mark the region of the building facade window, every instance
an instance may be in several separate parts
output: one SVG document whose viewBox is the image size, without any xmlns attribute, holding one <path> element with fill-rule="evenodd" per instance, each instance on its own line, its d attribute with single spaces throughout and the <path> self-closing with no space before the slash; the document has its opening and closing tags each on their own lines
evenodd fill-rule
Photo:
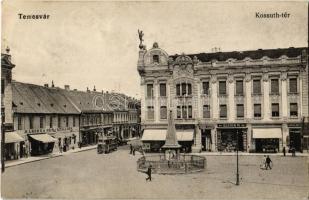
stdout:
<svg viewBox="0 0 309 200">
<path fill-rule="evenodd" d="M 179 92 L 181 91 L 180 87 L 181 89 L 180 84 L 177 84 L 176 87 L 176 95 L 179 96 L 180 96 L 181 93 Z"/>
<path fill-rule="evenodd" d="M 29 128 L 32 129 L 33 129 L 33 116 L 29 116 Z"/>
<path fill-rule="evenodd" d="M 187 106 L 182 106 L 182 118 L 185 119 L 187 118 Z"/>
<path fill-rule="evenodd" d="M 40 128 L 44 128 L 44 117 L 42 116 L 40 116 Z"/>
<path fill-rule="evenodd" d="M 58 126 L 60 129 L 61 125 L 61 116 L 58 116 Z"/>
<path fill-rule="evenodd" d="M 254 104 L 254 117 L 259 118 L 261 117 L 261 104 Z"/>
<path fill-rule="evenodd" d="M 243 80 L 237 80 L 236 83 L 236 95 L 238 95 L 242 96 L 244 94 L 243 85 Z"/>
<path fill-rule="evenodd" d="M 177 118 L 180 119 L 181 117 L 181 106 L 177 106 Z"/>
<path fill-rule="evenodd" d="M 226 81 L 219 81 L 219 95 L 226 95 Z"/>
<path fill-rule="evenodd" d="M 166 97 L 166 84 L 165 83 L 161 83 L 160 86 L 160 96 L 162 97 Z"/>
<path fill-rule="evenodd" d="M 259 80 L 255 79 L 254 81 L 253 79 L 253 94 L 261 94 L 261 80 Z"/>
<path fill-rule="evenodd" d="M 210 106 L 208 105 L 204 105 L 203 108 L 203 118 L 210 118 Z"/>
<path fill-rule="evenodd" d="M 70 117 L 66 116 L 66 127 L 69 127 L 69 118 Z"/>
<path fill-rule="evenodd" d="M 273 103 L 272 106 L 272 117 L 279 117 L 280 116 L 279 109 L 279 104 L 277 103 Z"/>
<path fill-rule="evenodd" d="M 191 84 L 187 84 L 187 91 L 188 89 L 187 93 L 188 95 L 192 95 L 192 85 Z"/>
<path fill-rule="evenodd" d="M 183 96 L 187 94 L 187 90 L 186 83 L 182 83 L 181 85 L 182 89 L 182 94 Z"/>
<path fill-rule="evenodd" d="M 20 115 L 18 115 L 18 130 L 22 130 L 22 116 Z"/>
<path fill-rule="evenodd" d="M 49 125 L 50 128 L 53 128 L 53 116 L 50 116 Z"/>
<path fill-rule="evenodd" d="M 279 79 L 271 79 L 271 94 L 279 94 Z"/>
<path fill-rule="evenodd" d="M 244 105 L 242 104 L 237 104 L 237 118 L 243 118 L 244 116 Z"/>
<path fill-rule="evenodd" d="M 167 107 L 165 106 L 161 106 L 160 109 L 160 118 L 163 119 L 167 119 Z"/>
<path fill-rule="evenodd" d="M 159 63 L 159 55 L 153 55 L 153 63 Z"/>
<path fill-rule="evenodd" d="M 74 115 L 73 117 L 73 127 L 77 126 L 76 125 L 76 119 Z M 100 117 L 100 119 L 101 119 L 101 118 Z"/>
<path fill-rule="evenodd" d="M 290 116 L 293 117 L 298 117 L 298 104 L 296 103 L 290 103 Z"/>
<path fill-rule="evenodd" d="M 147 109 L 147 114 L 148 112 L 147 116 L 149 120 L 153 120 L 154 118 L 154 107 L 152 106 L 148 106 Z"/>
<path fill-rule="evenodd" d="M 188 118 L 191 119 L 192 119 L 193 115 L 192 117 L 192 106 L 190 104 L 188 107 Z"/>
<path fill-rule="evenodd" d="M 176 87 L 176 95 L 179 96 L 192 95 L 192 85 L 189 83 L 180 83 L 182 84 L 177 84 Z"/>
<path fill-rule="evenodd" d="M 289 92 L 292 93 L 297 93 L 298 92 L 297 83 L 297 78 L 290 78 L 289 81 Z"/>
<path fill-rule="evenodd" d="M 220 118 L 227 118 L 227 106 L 225 105 L 220 105 Z"/>
<path fill-rule="evenodd" d="M 209 82 L 207 81 L 202 83 L 203 89 L 203 94 L 208 95 L 209 95 Z"/>
<path fill-rule="evenodd" d="M 147 84 L 147 96 L 148 98 L 152 98 L 154 94 L 153 93 L 153 84 Z"/>
</svg>

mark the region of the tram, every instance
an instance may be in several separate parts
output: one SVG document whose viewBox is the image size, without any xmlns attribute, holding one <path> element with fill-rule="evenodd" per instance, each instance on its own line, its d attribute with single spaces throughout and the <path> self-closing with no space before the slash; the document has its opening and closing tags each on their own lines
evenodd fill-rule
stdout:
<svg viewBox="0 0 309 200">
<path fill-rule="evenodd" d="M 116 137 L 114 136 L 102 136 L 104 137 L 99 137 L 97 148 L 97 153 L 100 154 L 104 153 L 106 154 L 111 152 L 112 151 L 116 151 L 118 146 L 118 141 Z"/>
</svg>

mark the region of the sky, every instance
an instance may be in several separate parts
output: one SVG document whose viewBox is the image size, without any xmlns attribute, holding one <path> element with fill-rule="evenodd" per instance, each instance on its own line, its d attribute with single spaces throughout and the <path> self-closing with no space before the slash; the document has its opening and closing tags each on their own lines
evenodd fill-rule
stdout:
<svg viewBox="0 0 309 200">
<path fill-rule="evenodd" d="M 169 55 L 185 53 L 189 54 L 204 52 L 211 52 L 212 47 L 220 47 L 221 51 L 237 51 L 276 48 L 301 47 L 307 46 L 308 38 L 308 8 L 305 2 L 193 2 L 114 2 L 92 1 L 62 1 L 52 2 L 4 0 L 2 4 L 2 35 L 1 44 L 2 52 L 9 45 L 13 63 L 17 65 L 13 71 L 13 79 L 17 81 L 42 85 L 54 81 L 55 85 L 62 88 L 69 84 L 71 89 L 85 90 L 88 86 L 91 90 L 95 86 L 97 90 L 122 92 L 134 97 L 140 97 L 140 79 L 137 69 L 138 49 L 139 41 L 137 30 L 141 29 L 144 33 L 144 43 L 149 50 L 154 42 L 158 42 L 160 48 L 164 49 Z M 290 18 L 270 19 L 264 19 L 256 18 L 256 12 L 264 13 L 285 12 L 290 14 Z M 29 20 L 19 19 L 19 13 L 26 14 L 50 14 L 49 20 Z"/>
</svg>

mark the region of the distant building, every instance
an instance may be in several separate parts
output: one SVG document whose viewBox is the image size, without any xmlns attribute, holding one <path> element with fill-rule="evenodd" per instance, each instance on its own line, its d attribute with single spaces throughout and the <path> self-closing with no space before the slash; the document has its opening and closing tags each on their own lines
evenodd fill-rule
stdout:
<svg viewBox="0 0 309 200">
<path fill-rule="evenodd" d="M 140 102 L 137 100 L 130 97 L 128 97 L 122 94 L 114 93 L 110 93 L 110 105 L 114 113 L 113 127 L 115 135 L 123 142 L 125 142 L 129 139 L 133 137 L 139 137 L 140 135 Z"/>
<path fill-rule="evenodd" d="M 294 147 L 298 150 L 308 147 L 308 138 L 304 138 L 301 133 L 302 118 L 308 116 L 308 65 L 307 61 L 308 49 L 303 48 L 272 49 L 237 52 L 225 52 L 205 53 L 185 55 L 169 55 L 155 43 L 151 49 L 147 50 L 142 48 L 139 52 L 139 56 L 137 68 L 141 78 L 141 126 L 144 131 L 142 140 L 155 150 L 160 149 L 164 142 L 167 128 L 167 110 L 173 110 L 179 143 L 183 146 L 190 149 L 194 152 L 207 151 L 235 151 L 238 142 L 240 151 L 257 152 L 281 151 L 283 147 Z"/>
</svg>

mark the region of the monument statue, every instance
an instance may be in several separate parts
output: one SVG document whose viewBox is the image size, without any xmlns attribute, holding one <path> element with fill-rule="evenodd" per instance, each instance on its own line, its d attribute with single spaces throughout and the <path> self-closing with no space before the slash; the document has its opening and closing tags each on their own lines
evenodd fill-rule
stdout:
<svg viewBox="0 0 309 200">
<path fill-rule="evenodd" d="M 143 31 L 138 29 L 139 40 L 140 40 L 139 48 L 142 49 L 144 48 L 144 45 L 141 43 L 144 41 L 143 38 L 144 34 Z"/>
</svg>

